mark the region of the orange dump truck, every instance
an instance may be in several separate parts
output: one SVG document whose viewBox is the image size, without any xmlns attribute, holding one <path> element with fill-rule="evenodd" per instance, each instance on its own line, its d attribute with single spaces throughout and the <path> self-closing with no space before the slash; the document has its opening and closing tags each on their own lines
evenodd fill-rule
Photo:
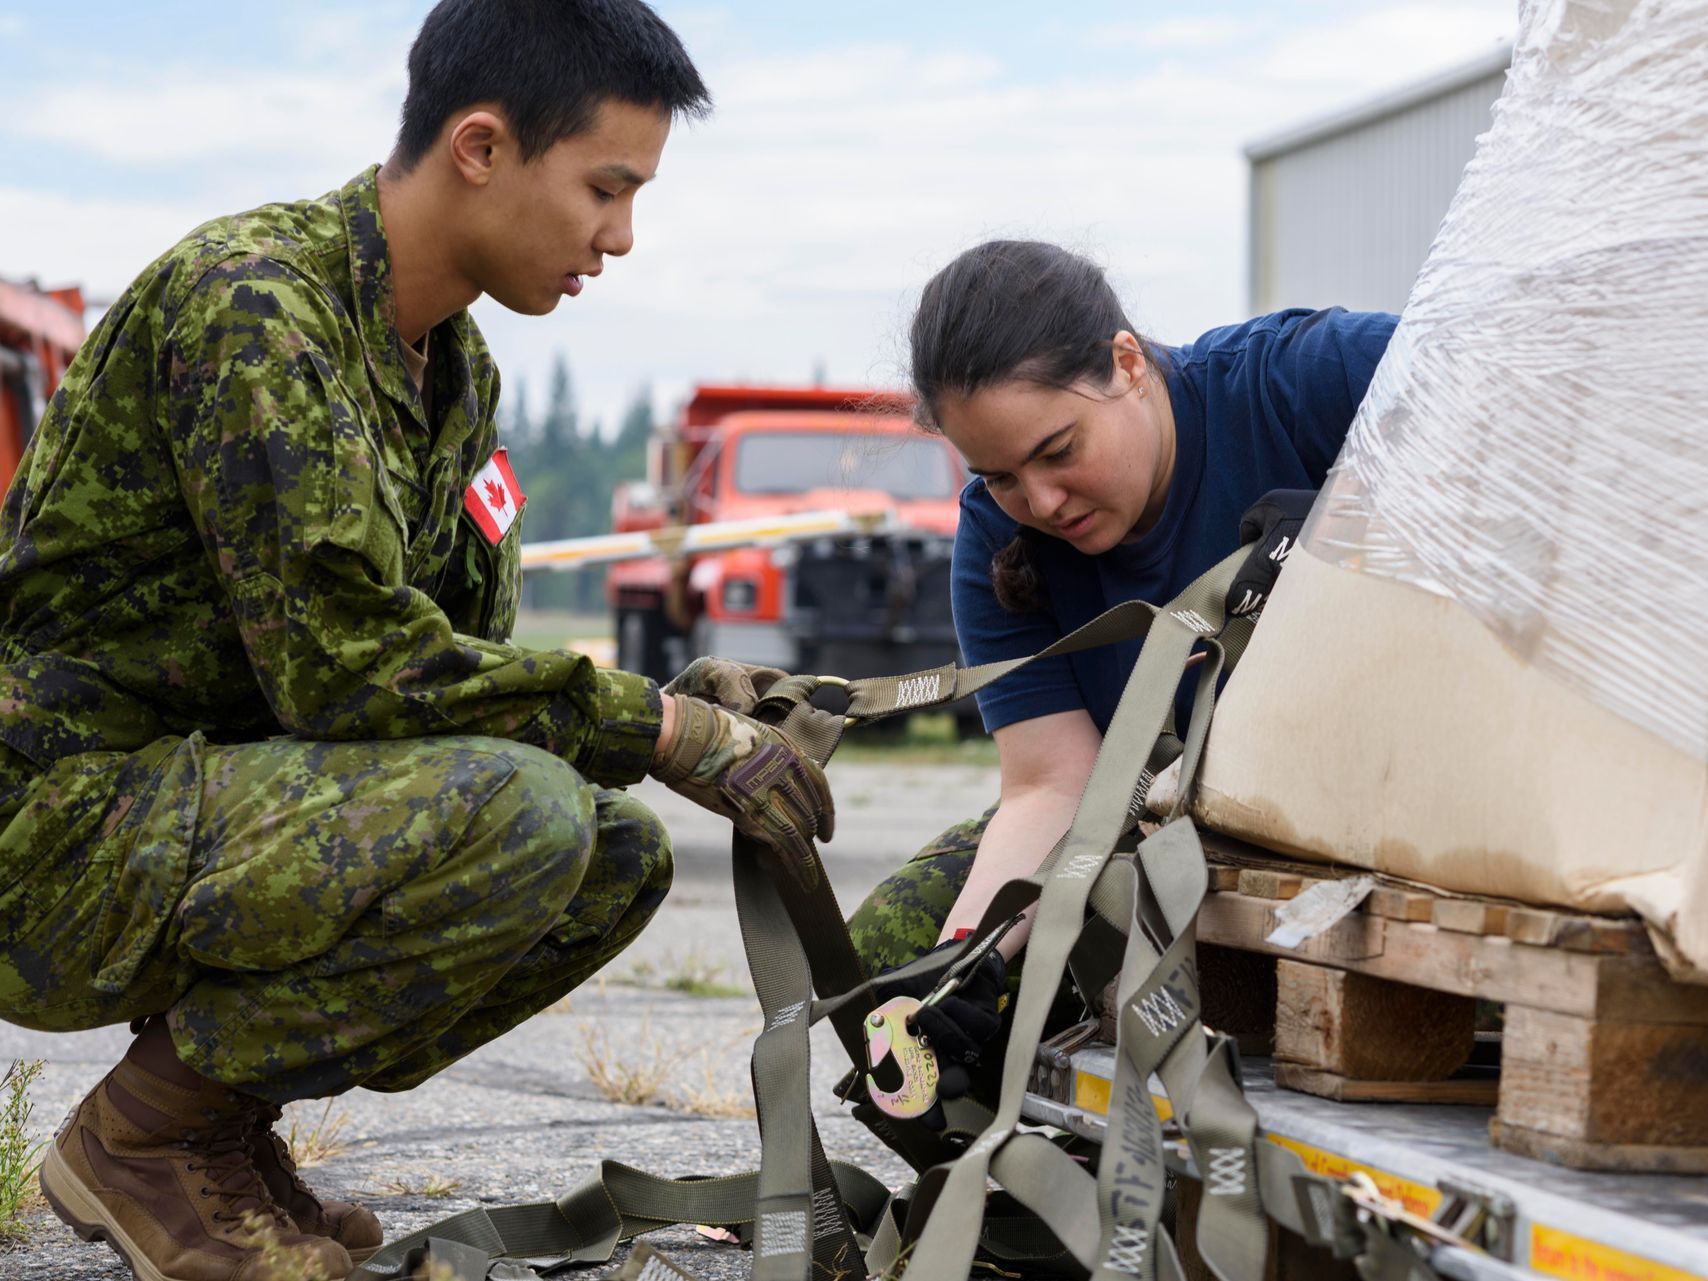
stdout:
<svg viewBox="0 0 1708 1281">
<path fill-rule="evenodd" d="M 647 480 L 617 487 L 612 524 L 616 533 L 829 513 L 878 518 L 871 533 L 836 532 L 769 545 L 761 534 L 750 547 L 615 563 L 607 577 L 620 666 L 664 679 L 698 655 L 712 654 L 804 672 L 854 677 L 920 669 L 956 659 L 949 595 L 950 556 L 964 471 L 948 443 L 913 429 L 906 395 L 845 389 L 705 385 L 697 388 L 680 413 L 650 444 Z"/>
</svg>

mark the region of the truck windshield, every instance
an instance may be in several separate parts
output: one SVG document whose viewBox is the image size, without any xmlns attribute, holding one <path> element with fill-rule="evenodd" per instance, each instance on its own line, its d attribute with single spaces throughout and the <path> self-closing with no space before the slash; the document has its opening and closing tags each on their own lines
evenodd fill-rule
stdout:
<svg viewBox="0 0 1708 1281">
<path fill-rule="evenodd" d="M 769 432 L 744 435 L 739 442 L 735 465 L 735 488 L 746 495 L 777 495 L 803 493 L 818 489 L 857 489 L 882 491 L 900 500 L 953 498 L 963 482 L 949 452 L 940 441 L 921 437 L 873 433 L 802 432 Z"/>
</svg>

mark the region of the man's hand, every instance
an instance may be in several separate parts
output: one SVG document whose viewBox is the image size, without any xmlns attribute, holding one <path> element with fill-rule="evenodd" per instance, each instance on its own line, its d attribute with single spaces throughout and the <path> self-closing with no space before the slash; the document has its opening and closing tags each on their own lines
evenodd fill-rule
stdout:
<svg viewBox="0 0 1708 1281">
<path fill-rule="evenodd" d="M 1000 1029 L 1007 968 L 1000 952 L 993 947 L 954 992 L 934 1004 L 920 1009 L 914 1017 L 918 1030 L 925 1035 L 938 1061 L 939 1077 L 937 1090 L 939 1098 L 955 1098 L 966 1094 L 970 1086 L 969 1068 L 978 1064 L 983 1050 Z M 924 976 L 895 981 L 880 973 L 874 980 L 874 987 L 883 1000 L 901 994 L 923 1000 L 937 986 L 938 978 Z M 964 946 L 959 940 L 940 944 L 932 952 L 950 952 Z M 941 1112 L 920 1118 L 931 1128 L 941 1128 Z"/>
<path fill-rule="evenodd" d="M 776 681 L 788 675 L 779 668 L 747 664 L 723 658 L 707 656 L 696 659 L 662 689 L 663 693 L 698 698 L 746 716 L 752 715 L 758 702 Z"/>
<path fill-rule="evenodd" d="M 1229 616 L 1249 615 L 1261 610 L 1271 593 L 1282 567 L 1296 545 L 1303 526 L 1317 495 L 1313 490 L 1271 490 L 1242 516 L 1239 532 L 1241 546 L 1257 540 L 1226 594 Z"/>
<path fill-rule="evenodd" d="M 656 757 L 651 773 L 668 787 L 714 813 L 730 818 L 740 832 L 771 847 L 781 856 L 791 874 L 808 890 L 817 886 L 820 873 L 813 837 L 829 841 L 834 831 L 834 803 L 822 770 L 777 729 L 702 699 L 675 694 L 673 735 Z"/>
</svg>

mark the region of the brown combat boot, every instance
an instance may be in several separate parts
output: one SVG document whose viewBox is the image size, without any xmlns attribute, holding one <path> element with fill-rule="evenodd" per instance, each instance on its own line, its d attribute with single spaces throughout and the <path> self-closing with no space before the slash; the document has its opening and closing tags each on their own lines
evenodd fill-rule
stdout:
<svg viewBox="0 0 1708 1281">
<path fill-rule="evenodd" d="M 142 1281 L 284 1281 L 285 1277 L 345 1278 L 353 1267 L 349 1254 L 334 1240 L 298 1231 L 283 1208 L 274 1201 L 250 1155 L 248 1140 L 261 1102 L 196 1075 L 173 1059 L 170 1067 L 137 1051 L 147 1034 L 67 1118 L 43 1160 L 40 1185 L 53 1211 L 85 1240 L 105 1240 Z M 247 1221 L 271 1235 L 271 1263 Z"/>
<path fill-rule="evenodd" d="M 323 1201 L 300 1177 L 286 1141 L 273 1130 L 283 1111 L 270 1103 L 262 1102 L 249 1136 L 249 1149 L 253 1162 L 261 1174 L 274 1201 L 283 1207 L 301 1232 L 332 1239 L 345 1248 L 356 1265 L 366 1261 L 382 1247 L 384 1233 L 375 1215 L 357 1202 Z"/>
</svg>

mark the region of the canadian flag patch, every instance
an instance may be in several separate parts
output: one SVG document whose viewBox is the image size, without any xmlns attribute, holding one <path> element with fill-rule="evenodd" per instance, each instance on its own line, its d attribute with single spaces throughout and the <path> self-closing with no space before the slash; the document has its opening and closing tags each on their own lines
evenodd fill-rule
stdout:
<svg viewBox="0 0 1708 1281">
<path fill-rule="evenodd" d="M 526 501 L 509 462 L 506 449 L 500 447 L 479 471 L 465 492 L 465 508 L 490 544 L 497 545 L 505 536 L 514 523 Z"/>
</svg>

